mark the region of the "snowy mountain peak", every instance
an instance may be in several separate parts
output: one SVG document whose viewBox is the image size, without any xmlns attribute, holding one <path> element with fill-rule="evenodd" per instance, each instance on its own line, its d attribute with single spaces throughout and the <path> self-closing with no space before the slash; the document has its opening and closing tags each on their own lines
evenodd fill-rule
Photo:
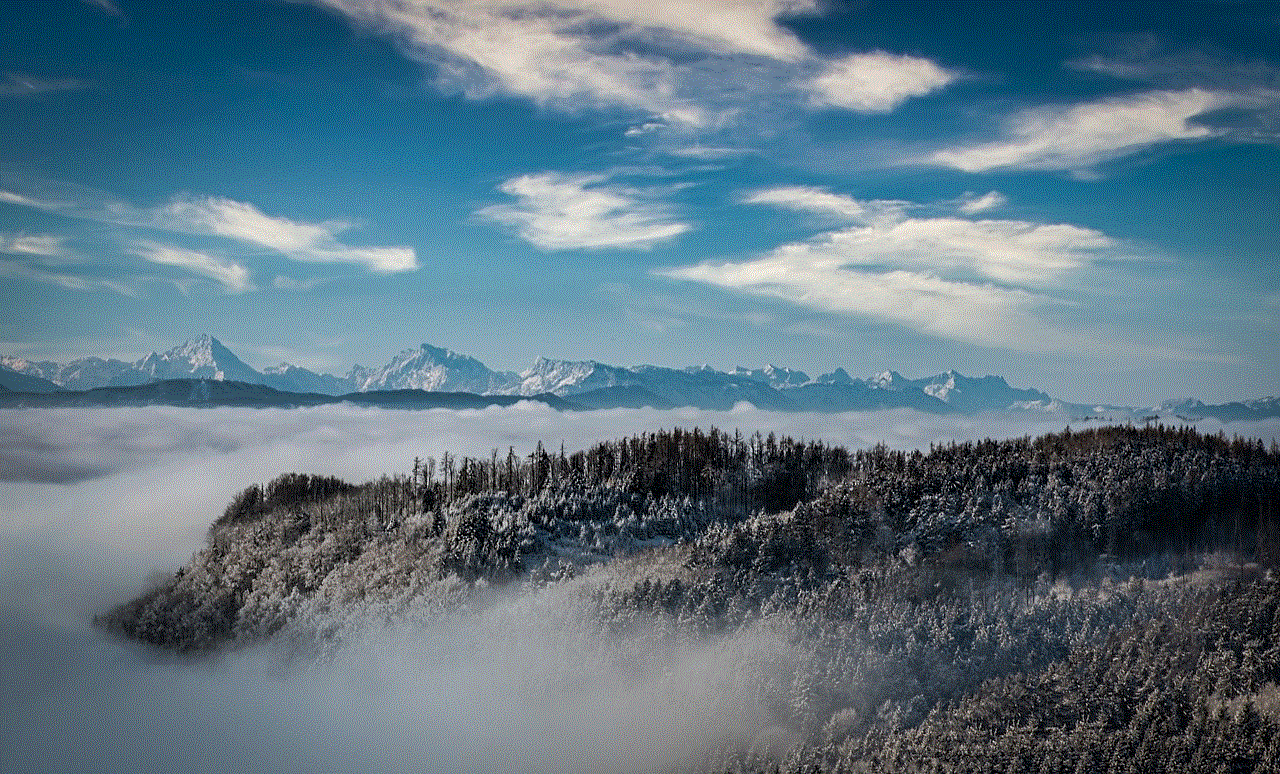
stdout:
<svg viewBox="0 0 1280 774">
<path fill-rule="evenodd" d="M 908 379 L 895 370 L 885 370 L 865 380 L 851 377 L 842 367 L 811 380 L 804 372 L 774 364 L 752 369 L 737 367 L 726 373 L 706 365 L 680 369 L 654 366 L 619 367 L 592 360 L 576 361 L 539 358 L 521 374 L 491 370 L 476 358 L 426 343 L 401 352 L 383 367 L 354 366 L 344 378 L 283 363 L 256 372 L 213 336 L 205 333 L 162 353 L 154 352 L 134 362 L 88 356 L 65 364 L 0 355 L 0 365 L 12 371 L 4 385 L 15 390 L 15 374 L 40 379 L 69 391 L 89 390 L 100 387 L 129 387 L 167 379 L 213 379 L 262 384 L 280 391 L 337 395 L 362 391 L 410 389 L 495 395 L 583 395 L 583 406 L 598 408 L 632 404 L 660 407 L 694 406 L 722 410 L 744 401 L 773 410 L 843 411 L 906 407 L 933 412 L 952 410 L 967 414 L 1010 411 L 1093 416 L 1142 416 L 1150 413 L 1216 417 L 1225 421 L 1280 415 L 1280 401 L 1272 398 L 1210 406 L 1198 400 L 1169 401 L 1148 409 L 1061 402 L 1036 389 L 1011 387 L 1002 376 L 968 377 L 953 369 L 922 379 Z M 50 385 L 27 381 L 25 391 L 51 390 Z"/>
<path fill-rule="evenodd" d="M 562 396 L 610 387 L 629 386 L 639 383 L 634 373 L 628 369 L 603 364 L 596 361 L 578 361 L 556 360 L 539 357 L 532 366 L 518 375 L 518 393 L 524 395 L 533 395 L 543 393 L 552 393 Z"/>
<path fill-rule="evenodd" d="M 941 400 L 966 413 L 993 410 L 1007 410 L 1014 406 L 1025 410 L 1033 404 L 1044 406 L 1052 403 L 1053 399 L 1043 392 L 1033 389 L 1011 388 L 1003 377 L 990 375 L 978 378 L 965 376 L 952 369 L 936 376 L 914 381 L 918 386 L 928 394 Z"/>
<path fill-rule="evenodd" d="M 805 372 L 785 367 L 770 364 L 763 368 L 747 369 L 737 365 L 728 375 L 743 377 L 767 384 L 776 389 L 782 389 L 799 386 L 811 382 L 810 378 Z"/>
<path fill-rule="evenodd" d="M 901 390 L 905 388 L 917 386 L 914 382 L 905 378 L 899 372 L 892 370 L 886 370 L 874 375 L 868 380 L 868 384 L 871 386 L 889 390 Z"/>
<path fill-rule="evenodd" d="M 488 393 L 501 391 L 508 380 L 507 375 L 494 373 L 476 359 L 424 343 L 417 349 L 403 350 L 385 366 L 375 369 L 353 367 L 347 378 L 356 391 L 411 389 L 419 389 L 429 391 Z"/>
<path fill-rule="evenodd" d="M 212 335 L 204 334 L 160 354 L 153 352 L 134 365 L 142 375 L 152 379 L 200 378 L 258 383 L 263 382 L 262 375 L 243 362 Z"/>
</svg>

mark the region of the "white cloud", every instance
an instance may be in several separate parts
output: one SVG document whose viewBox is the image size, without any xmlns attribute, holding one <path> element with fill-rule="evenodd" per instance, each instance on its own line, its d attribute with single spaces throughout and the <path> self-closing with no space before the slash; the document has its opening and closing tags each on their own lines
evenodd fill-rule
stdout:
<svg viewBox="0 0 1280 774">
<path fill-rule="evenodd" d="M 683 125 L 701 126 L 711 119 L 699 106 L 677 92 L 676 67 L 668 58 L 638 51 L 634 43 L 704 47 L 781 55 L 802 46 L 774 23 L 768 11 L 774 4 L 724 4 L 725 28 L 697 25 L 696 10 L 715 11 L 716 4 L 661 3 L 601 2 L 455 2 L 436 0 L 414 3 L 389 0 L 321 0 L 359 23 L 394 36 L 410 58 L 435 67 L 442 80 L 476 99 L 503 92 L 564 109 L 615 107 L 637 109 Z"/>
<path fill-rule="evenodd" d="M 176 197 L 168 204 L 150 211 L 154 217 L 154 225 L 178 232 L 221 236 L 269 248 L 298 261 L 320 263 L 356 263 L 380 273 L 392 273 L 418 269 L 415 251 L 410 247 L 358 247 L 342 244 L 336 239 L 337 235 L 352 228 L 352 224 L 344 221 L 330 221 L 312 223 L 267 215 L 251 204 L 216 197 Z"/>
<path fill-rule="evenodd" d="M 676 220 L 663 204 L 647 200 L 642 192 L 603 183 L 608 179 L 602 176 L 543 173 L 512 178 L 500 186 L 501 191 L 518 199 L 515 203 L 489 206 L 477 211 L 479 216 L 513 228 L 520 237 L 540 248 L 549 250 L 616 248 L 645 248 L 677 236 L 689 230 L 690 224 Z"/>
<path fill-rule="evenodd" d="M 353 224 L 343 221 L 308 222 L 267 215 L 252 204 L 219 197 L 175 196 L 168 203 L 150 208 L 141 208 L 72 186 L 61 186 L 62 193 L 72 193 L 71 197 L 39 198 L 0 189 L 0 201 L 39 209 L 68 217 L 87 219 L 121 226 L 140 227 L 192 235 L 221 237 L 270 249 L 296 261 L 312 263 L 346 263 L 362 265 L 377 273 L 392 273 L 415 270 L 418 266 L 414 248 L 405 246 L 351 246 L 338 241 L 338 235 L 353 228 Z"/>
<path fill-rule="evenodd" d="M 55 202 L 40 201 L 6 190 L 0 190 L 0 201 L 7 203 L 44 209 L 52 209 L 67 206 L 65 203 Z"/>
<path fill-rule="evenodd" d="M 1008 203 L 1007 197 L 996 191 L 992 191 L 980 197 L 967 195 L 957 209 L 964 214 L 971 215 L 1002 207 Z"/>
<path fill-rule="evenodd" d="M 181 268 L 219 282 L 229 293 L 240 293 L 253 289 L 248 270 L 244 267 L 230 260 L 204 253 L 148 241 L 137 241 L 132 246 L 132 252 L 143 259 L 153 263 Z"/>
<path fill-rule="evenodd" d="M 1116 248 L 1116 243 L 1098 231 L 1065 224 L 1039 224 L 1013 220 L 971 220 L 938 216 L 934 218 L 905 218 L 895 223 L 885 223 L 835 232 L 826 239 L 825 249 L 861 262 L 909 266 L 927 270 L 975 273 L 1003 283 L 1033 286 L 1052 286 L 1067 272 L 1087 264 L 1099 253 Z"/>
<path fill-rule="evenodd" d="M 626 130 L 627 136 L 638 136 L 668 125 L 680 129 L 715 129 L 725 121 L 745 118 L 741 105 L 752 104 L 757 114 L 768 101 L 798 105 L 797 89 L 814 104 L 871 112 L 888 112 L 909 97 L 925 94 L 951 82 L 955 77 L 926 59 L 882 53 L 855 54 L 830 63 L 820 58 L 777 20 L 784 16 L 818 12 L 817 0 L 417 0 L 314 0 L 359 24 L 397 40 L 408 57 L 433 68 L 443 83 L 476 99 L 506 93 L 564 110 L 619 108 L 659 118 Z"/>
<path fill-rule="evenodd" d="M 955 217 L 911 217 L 904 202 L 861 201 L 815 188 L 784 187 L 754 192 L 743 201 L 836 216 L 855 223 L 805 241 L 783 245 L 756 260 L 680 267 L 659 272 L 662 276 L 705 283 L 740 292 L 780 299 L 817 310 L 896 324 L 938 338 L 1027 352 L 1049 352 L 1075 348 L 1081 340 L 1042 321 L 1039 310 L 1064 304 L 1044 291 L 1062 288 L 1068 274 L 1085 270 L 1100 257 L 1114 255 L 1122 246 L 1100 232 L 1066 224 L 1043 224 L 1014 220 L 973 220 Z"/>
<path fill-rule="evenodd" d="M 21 256 L 48 259 L 58 262 L 78 262 L 82 258 L 77 252 L 66 246 L 67 237 L 59 235 L 37 234 L 10 234 L 0 233 L 0 252 Z"/>
<path fill-rule="evenodd" d="M 15 257 L 11 260 L 0 260 L 0 276 L 37 282 L 71 290 L 84 291 L 101 288 L 132 297 L 137 295 L 136 289 L 125 283 L 82 274 L 71 274 L 58 270 L 72 264 L 82 264 L 86 262 L 85 257 L 66 245 L 67 237 L 60 235 L 19 233 L 15 234 L 0 233 L 0 253 Z"/>
<path fill-rule="evenodd" d="M 940 67 L 930 60 L 911 56 L 875 52 L 864 54 L 856 54 L 826 63 L 825 70 L 804 84 L 814 104 L 837 107 L 865 113 L 888 113 L 909 98 L 924 95 L 947 86 L 956 80 L 956 75 Z"/>
<path fill-rule="evenodd" d="M 1030 311 L 1049 300 L 1023 290 L 1002 288 L 993 285 L 949 281 L 928 273 L 897 270 L 883 273 L 846 267 L 839 260 L 782 249 L 760 259 L 739 263 L 697 265 L 663 271 L 663 275 L 677 279 L 697 281 L 755 295 L 771 297 L 823 311 L 893 323 L 940 338 L 987 346 L 1034 352 L 1056 351 L 1066 343 L 1064 335 L 1045 326 Z"/>
<path fill-rule="evenodd" d="M 1189 122 L 1195 117 L 1231 105 L 1235 98 L 1223 93 L 1194 88 L 1180 91 L 1157 91 L 1068 107 L 1037 108 L 1021 112 L 1010 119 L 1003 139 L 992 142 L 940 150 L 925 158 L 925 162 L 969 172 L 982 172 L 999 169 L 1074 170 L 1088 168 L 1100 162 L 1136 152 L 1151 145 L 1168 141 L 1202 139 L 1213 135 L 1215 130 Z"/>
<path fill-rule="evenodd" d="M 1090 263 L 1098 254 L 1115 250 L 1120 246 L 1100 232 L 1065 224 L 1043 224 L 1014 220 L 973 220 L 951 217 L 912 217 L 907 214 L 909 202 L 876 200 L 862 201 L 814 187 L 790 186 L 759 190 L 744 198 L 744 203 L 770 205 L 842 218 L 859 225 L 823 234 L 812 241 L 779 247 L 780 252 L 820 254 L 838 258 L 842 263 L 977 275 L 1004 283 L 1032 286 L 1052 286 L 1065 273 Z M 966 211 L 975 212 L 1003 204 L 1003 197 L 995 191 L 976 201 L 983 205 Z"/>
<path fill-rule="evenodd" d="M 624 136 L 631 137 L 636 137 L 648 134 L 667 128 L 666 124 L 659 122 L 645 122 L 639 125 L 630 127 L 624 132 Z"/>
<path fill-rule="evenodd" d="M 742 148 L 696 145 L 672 148 L 666 152 L 670 155 L 685 158 L 704 160 L 721 160 L 748 155 L 752 151 Z"/>
<path fill-rule="evenodd" d="M 1146 41 L 1147 45 L 1124 49 L 1112 57 L 1096 56 L 1067 63 L 1072 67 L 1130 81 L 1144 82 L 1161 89 L 1178 90 L 1197 88 L 1232 96 L 1231 115 L 1209 117 L 1201 121 L 1230 141 L 1275 143 L 1280 141 L 1280 67 L 1261 59 L 1234 59 L 1220 54 L 1197 50 L 1167 51 L 1153 41 Z"/>
<path fill-rule="evenodd" d="M 756 191 L 744 197 L 743 203 L 771 205 L 793 210 L 818 214 L 836 216 L 843 219 L 859 221 L 883 215 L 895 216 L 901 209 L 901 203 L 881 201 L 868 202 L 860 201 L 844 195 L 831 193 L 822 188 L 803 186 L 780 186 Z"/>
</svg>

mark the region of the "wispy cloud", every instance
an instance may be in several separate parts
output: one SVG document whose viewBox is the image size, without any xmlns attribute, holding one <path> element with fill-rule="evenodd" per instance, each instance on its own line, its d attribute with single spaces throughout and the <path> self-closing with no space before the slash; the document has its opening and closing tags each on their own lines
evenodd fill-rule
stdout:
<svg viewBox="0 0 1280 774">
<path fill-rule="evenodd" d="M 832 193 L 821 188 L 804 186 L 779 186 L 752 192 L 743 198 L 743 203 L 752 204 L 770 205 L 792 210 L 836 217 L 846 220 L 862 221 L 887 217 L 898 219 L 905 203 L 893 201 L 860 201 L 848 196 Z"/>
<path fill-rule="evenodd" d="M 335 220 L 315 223 L 268 215 L 251 204 L 218 197 L 181 195 L 158 207 L 142 208 L 73 186 L 59 186 L 52 196 L 33 196 L 0 189 L 0 201 L 34 208 L 68 217 L 86 219 L 120 226 L 137 227 L 198 236 L 217 236 L 269 249 L 296 261 L 312 263 L 345 263 L 361 265 L 377 273 L 394 273 L 418 269 L 416 254 L 412 247 L 354 246 L 340 242 L 337 236 L 355 227 L 353 223 Z"/>
<path fill-rule="evenodd" d="M 957 208 L 960 212 L 967 215 L 971 215 L 1002 207 L 1008 203 L 1007 197 L 995 190 L 981 196 L 967 195 Z"/>
<path fill-rule="evenodd" d="M 735 158 L 752 154 L 751 150 L 744 148 L 698 145 L 671 148 L 667 153 L 672 156 L 711 161 Z"/>
<path fill-rule="evenodd" d="M 228 293 L 240 293 L 254 289 L 246 268 L 230 260 L 201 252 L 189 250 L 150 241 L 136 241 L 131 247 L 131 253 L 151 263 L 184 269 L 192 273 L 209 278 L 221 284 Z"/>
<path fill-rule="evenodd" d="M 813 0 L 422 0 L 315 0 L 361 25 L 396 39 L 408 57 L 433 68 L 444 85 L 476 98 L 507 93 L 562 110 L 617 109 L 640 112 L 645 118 L 626 134 L 636 137 L 662 128 L 713 129 L 745 117 L 740 106 L 768 101 L 789 102 L 795 110 L 807 104 L 869 112 L 888 112 L 909 97 L 921 95 L 950 83 L 955 77 L 926 59 L 881 53 L 857 54 L 831 62 L 821 58 L 778 21 L 782 17 L 819 12 L 820 3 Z"/>
<path fill-rule="evenodd" d="M 513 228 L 521 238 L 542 249 L 551 250 L 616 248 L 646 248 L 689 231 L 692 225 L 677 220 L 664 204 L 651 200 L 645 192 L 607 183 L 608 177 L 601 175 L 564 175 L 557 172 L 519 176 L 503 183 L 499 190 L 517 199 L 515 203 L 488 206 L 478 211 L 478 216 Z"/>
<path fill-rule="evenodd" d="M 313 223 L 266 215 L 252 204 L 216 197 L 176 197 L 167 204 L 145 212 L 151 215 L 154 226 L 182 233 L 220 236 L 268 248 L 298 261 L 317 263 L 358 263 L 378 273 L 392 273 L 418 269 L 415 251 L 410 247 L 367 247 L 349 246 L 338 241 L 337 235 L 354 228 L 354 224 L 344 221 L 329 221 Z"/>
<path fill-rule="evenodd" d="M 53 92 L 77 90 L 86 88 L 91 84 L 87 81 L 76 79 L 59 79 L 43 78 L 12 72 L 6 72 L 0 83 L 0 96 L 29 96 Z"/>
<path fill-rule="evenodd" d="M 1280 67 L 1261 59 L 1231 59 L 1197 50 L 1167 51 L 1157 39 L 1145 39 L 1114 55 L 1086 57 L 1069 63 L 1075 69 L 1103 74 L 1119 79 L 1148 84 L 1167 90 L 1201 89 L 1221 94 L 1232 94 L 1233 109 L 1229 114 L 1203 118 L 1201 122 L 1233 140 L 1251 142 L 1280 142 Z"/>
<path fill-rule="evenodd" d="M 977 276 L 1003 283 L 1033 287 L 1054 287 L 1065 274 L 1120 251 L 1121 245 L 1098 231 L 1067 224 L 1047 224 L 1005 219 L 972 219 L 949 216 L 913 217 L 908 212 L 912 205 L 904 201 L 858 200 L 818 188 L 782 187 L 754 192 L 743 201 L 842 216 L 857 225 L 824 233 L 807 242 L 781 246 L 776 252 L 809 259 L 834 260 L 841 265 L 900 268 L 964 276 Z M 999 204 L 1005 200 L 994 191 L 983 198 L 999 197 Z"/>
<path fill-rule="evenodd" d="M 105 289 L 127 296 L 137 296 L 136 288 L 125 282 L 94 276 L 83 268 L 87 258 L 67 245 L 68 238 L 61 235 L 16 233 L 0 233 L 0 253 L 11 258 L 0 259 L 0 276 L 36 282 L 79 291 Z M 81 267 L 74 271 L 68 269 L 72 264 Z"/>
<path fill-rule="evenodd" d="M 42 259 L 44 263 L 70 263 L 82 261 L 82 256 L 67 245 L 67 237 L 60 235 L 19 233 L 15 234 L 0 233 L 0 252 L 18 256 L 26 256 Z"/>
<path fill-rule="evenodd" d="M 662 274 L 672 278 L 702 282 L 733 290 L 780 299 L 809 308 L 889 322 L 941 338 L 987 346 L 1039 352 L 1056 350 L 1064 345 L 1064 335 L 1047 327 L 1030 311 L 1048 300 L 1025 291 L 1002 288 L 993 285 L 952 282 L 929 274 L 905 271 L 875 272 L 842 266 L 839 259 L 826 259 L 780 250 L 763 258 L 740 263 L 706 264 L 666 270 Z"/>
<path fill-rule="evenodd" d="M 124 296 L 135 297 L 139 294 L 135 288 L 127 282 L 72 274 L 51 270 L 45 267 L 7 260 L 0 260 L 0 276 L 52 285 L 70 290 L 83 291 L 106 289 Z"/>
<path fill-rule="evenodd" d="M 866 54 L 854 54 L 828 63 L 820 74 L 805 83 L 814 104 L 821 106 L 833 106 L 864 113 L 889 113 L 910 97 L 921 96 L 945 87 L 956 80 L 956 75 L 940 67 L 930 60 L 917 57 L 875 52 Z"/>
<path fill-rule="evenodd" d="M 1104 161 L 1131 154 L 1158 143 L 1208 138 L 1216 133 L 1212 128 L 1192 122 L 1197 116 L 1235 104 L 1237 98 L 1229 94 L 1195 88 L 1179 91 L 1156 91 L 1067 107 L 1046 107 L 1030 109 L 1014 115 L 1008 122 L 1001 138 L 994 141 L 939 150 L 925 157 L 923 162 L 970 172 L 982 172 L 1005 169 L 1020 170 L 1083 170 Z"/>
<path fill-rule="evenodd" d="M 1098 231 L 1065 224 L 1043 224 L 1014 220 L 975 220 L 952 216 L 911 217 L 905 202 L 862 201 L 816 188 L 786 187 L 754 192 L 743 201 L 840 217 L 855 224 L 819 235 L 808 241 L 782 245 L 762 257 L 741 262 L 709 263 L 664 270 L 662 276 L 700 282 L 754 295 L 772 297 L 817 310 L 895 324 L 938 338 L 1019 351 L 1048 352 L 1075 349 L 1081 339 L 1046 322 L 1040 311 L 1068 303 L 1044 292 L 1063 288 L 1066 276 L 1120 250 L 1121 245 Z"/>
</svg>

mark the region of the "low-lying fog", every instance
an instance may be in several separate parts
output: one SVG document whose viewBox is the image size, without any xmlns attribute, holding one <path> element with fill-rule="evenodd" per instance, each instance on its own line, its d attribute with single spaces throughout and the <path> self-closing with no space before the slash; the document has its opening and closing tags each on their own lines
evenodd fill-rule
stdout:
<svg viewBox="0 0 1280 774">
<path fill-rule="evenodd" d="M 550 449 L 580 449 L 597 441 L 672 426 L 769 431 L 861 448 L 881 441 L 894 448 L 927 448 L 933 442 L 1036 434 L 1062 429 L 1060 419 L 938 417 L 906 411 L 828 415 L 769 413 L 745 407 L 729 412 L 630 410 L 563 414 L 532 403 L 505 409 L 404 412 L 330 406 L 300 411 L 174 408 L 0 411 L 0 771 L 157 772 L 190 771 L 626 771 L 662 769 L 695 752 L 701 740 L 756 730 L 752 691 L 741 676 L 788 655 L 781 639 L 766 630 L 715 642 L 654 647 L 633 659 L 601 659 L 601 643 L 581 642 L 548 625 L 556 591 L 505 600 L 473 621 L 369 635 L 323 666 L 291 664 L 267 646 L 204 659 L 183 659 L 118 642 L 92 628 L 92 616 L 144 589 L 156 574 L 172 572 L 202 545 L 205 529 L 240 489 L 288 471 L 334 474 L 354 482 L 410 469 L 414 457 L 452 453 L 486 457 L 493 448 L 528 453 L 539 439 Z M 1280 422 L 1226 425 L 1227 434 L 1280 439 Z M 1222 426 L 1204 421 L 1201 431 L 1217 432 Z M 626 642 L 609 652 L 635 654 Z"/>
</svg>

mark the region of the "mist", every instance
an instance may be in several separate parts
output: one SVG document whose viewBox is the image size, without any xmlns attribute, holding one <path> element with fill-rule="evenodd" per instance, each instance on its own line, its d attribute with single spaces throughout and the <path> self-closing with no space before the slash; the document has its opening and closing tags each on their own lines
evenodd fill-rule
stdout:
<svg viewBox="0 0 1280 774">
<path fill-rule="evenodd" d="M 672 426 L 779 433 L 858 448 L 882 442 L 893 448 L 924 448 L 936 442 L 1031 435 L 1063 429 L 1058 418 L 932 416 L 906 411 L 830 415 L 770 413 L 743 406 L 729 412 L 630 410 L 562 414 L 535 403 L 473 411 L 404 412 L 336 406 L 299 410 L 72 409 L 0 411 L 0 771 L 168 772 L 173 771 L 652 771 L 676 766 L 716 739 L 765 733 L 751 676 L 798 658 L 784 632 L 760 626 L 730 638 L 676 642 L 645 631 L 601 641 L 574 624 L 573 584 L 495 593 L 485 607 L 444 621 L 392 623 L 372 610 L 366 626 L 325 660 L 300 662 L 278 644 L 262 645 L 199 658 L 179 657 L 119 641 L 92 627 L 93 616 L 147 588 L 159 574 L 171 573 L 202 546 L 205 531 L 237 491 L 289 471 L 335 475 L 354 482 L 410 469 L 414 457 L 449 453 L 480 456 L 511 447 L 526 455 L 537 443 L 574 450 L 607 439 Z M 1206 421 L 1199 430 L 1280 439 L 1280 421 L 1223 425 Z"/>
</svg>

